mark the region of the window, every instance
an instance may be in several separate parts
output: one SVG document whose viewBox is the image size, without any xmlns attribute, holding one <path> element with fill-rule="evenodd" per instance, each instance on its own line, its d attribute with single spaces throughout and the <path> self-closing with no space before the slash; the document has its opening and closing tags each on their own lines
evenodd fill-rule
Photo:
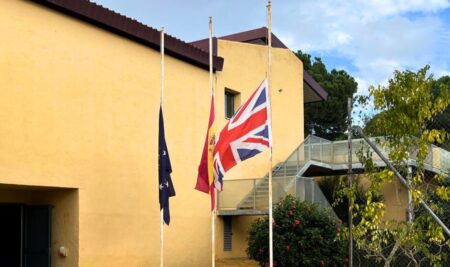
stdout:
<svg viewBox="0 0 450 267">
<path fill-rule="evenodd" d="M 224 102 L 225 112 L 225 117 L 228 119 L 230 119 L 234 114 L 236 110 L 236 106 L 237 108 L 239 104 L 239 93 L 235 91 L 228 89 L 225 90 L 225 95 L 224 99 L 225 103 Z"/>
<path fill-rule="evenodd" d="M 232 216 L 224 216 L 223 219 L 224 219 L 224 223 L 223 242 L 223 250 L 226 251 L 232 251 Z"/>
</svg>

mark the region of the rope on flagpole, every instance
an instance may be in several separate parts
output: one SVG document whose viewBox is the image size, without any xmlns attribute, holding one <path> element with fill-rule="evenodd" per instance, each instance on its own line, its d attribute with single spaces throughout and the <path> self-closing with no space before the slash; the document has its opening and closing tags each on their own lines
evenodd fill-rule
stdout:
<svg viewBox="0 0 450 267">
<path fill-rule="evenodd" d="M 165 70 L 164 61 L 164 27 L 162 27 L 160 32 L 161 32 L 160 42 L 161 64 L 161 94 L 160 101 L 162 112 L 164 109 L 164 78 L 165 80 L 164 74 Z M 164 267 L 164 220 L 163 209 L 160 209 L 160 267 Z"/>
<path fill-rule="evenodd" d="M 273 162 L 272 153 L 273 153 L 272 149 L 272 145 L 270 145 L 269 150 L 269 209 L 269 263 L 270 267 L 273 267 L 273 218 L 272 201 L 273 203 L 272 196 L 272 160 Z M 271 84 L 271 66 L 272 62 L 271 57 L 271 43 L 272 39 L 271 28 L 271 2 L 272 1 L 268 0 L 267 9 L 267 18 L 268 30 L 267 34 L 268 48 L 267 83 L 267 87 L 269 98 L 269 104 L 271 100 L 271 92 L 270 88 Z M 269 118 L 271 123 L 272 119 L 273 118 Z"/>
<path fill-rule="evenodd" d="M 210 83 L 211 97 L 215 96 L 214 95 L 214 91 L 213 70 L 213 49 L 212 34 L 213 36 L 212 29 L 212 18 L 210 15 L 209 20 L 209 69 Z M 211 213 L 211 234 L 212 248 L 211 253 L 212 251 L 211 260 L 211 267 L 215 267 L 215 245 L 216 247 L 215 238 L 215 230 L 216 226 L 215 224 L 216 218 L 215 210 L 216 212 L 216 207 L 214 206 L 212 210 Z M 210 190 L 214 190 L 214 192 L 210 192 L 210 194 L 214 194 L 214 198 L 215 197 L 217 192 L 215 186 L 211 186 Z M 214 199 L 214 205 L 218 202 Z"/>
</svg>

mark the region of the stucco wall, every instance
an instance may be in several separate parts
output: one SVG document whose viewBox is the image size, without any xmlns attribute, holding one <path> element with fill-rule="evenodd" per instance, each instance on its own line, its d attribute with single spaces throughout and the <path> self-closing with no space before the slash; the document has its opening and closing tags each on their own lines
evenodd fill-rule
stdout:
<svg viewBox="0 0 450 267">
<path fill-rule="evenodd" d="M 273 135 L 273 165 L 285 161 L 292 152 L 304 140 L 303 101 L 303 64 L 289 49 L 272 48 L 272 72 L 270 89 Z M 223 71 L 217 74 L 217 110 L 221 113 L 224 109 L 224 95 L 222 90 L 227 88 L 240 92 L 240 99 L 242 105 L 266 77 L 267 67 L 267 47 L 260 45 L 218 40 L 218 55 L 225 59 Z M 253 185 L 251 180 L 226 182 L 226 180 L 236 179 L 260 178 L 268 173 L 268 150 L 236 166 L 227 173 L 224 179 L 224 191 L 227 201 L 222 203 L 223 207 L 230 208 L 238 203 L 250 192 Z M 216 250 L 219 258 L 246 257 L 247 232 L 250 225 L 257 216 L 239 216 L 233 218 L 232 230 L 233 234 L 233 251 L 223 252 L 223 220 L 218 220 L 218 239 Z M 218 117 L 219 125 L 225 125 L 227 121 L 224 115 Z"/>
<path fill-rule="evenodd" d="M 159 261 L 159 210 L 157 184 L 157 147 L 159 95 L 160 57 L 158 52 L 56 12 L 25 1 L 6 0 L 1 2 L 0 17 L 2 35 L 0 64 L 2 89 L 0 93 L 1 120 L 0 131 L 0 183 L 68 187 L 79 188 L 79 266 L 156 266 Z M 172 224 L 166 231 L 166 255 L 179 255 L 176 257 L 166 257 L 167 266 L 208 266 L 210 248 L 209 203 L 203 195 L 194 191 L 196 168 L 201 152 L 208 109 L 208 72 L 167 56 L 166 61 L 166 86 L 165 101 L 166 137 L 173 164 L 173 177 L 178 197 L 171 198 Z"/>
<path fill-rule="evenodd" d="M 154 50 L 57 12 L 27 1 L 3 0 L 0 9 L 0 30 L 2 37 L 0 44 L 0 121 L 0 184 L 47 186 L 77 189 L 78 206 L 70 208 L 69 220 L 79 220 L 78 232 L 68 236 L 65 242 L 78 245 L 65 261 L 55 260 L 53 266 L 157 266 L 159 262 L 159 213 L 157 177 L 158 114 L 160 94 L 160 54 Z M 170 200 L 172 219 L 170 227 L 165 227 L 165 266 L 209 266 L 211 247 L 210 205 L 209 196 L 194 190 L 198 166 L 206 130 L 209 108 L 209 72 L 168 56 L 166 62 L 165 121 L 166 137 L 173 167 L 173 178 L 177 195 Z M 284 159 L 303 138 L 302 64 L 288 50 L 274 49 L 272 104 L 274 132 L 274 164 Z M 217 74 L 217 106 L 218 130 L 224 125 L 223 104 L 223 90 L 225 86 L 240 91 L 244 101 L 264 78 L 265 48 L 260 46 L 219 41 L 219 54 L 225 57 L 225 69 Z M 261 176 L 267 172 L 267 152 L 230 171 L 226 178 Z M 65 204 L 63 197 L 47 198 L 38 195 L 34 201 Z M 56 233 L 65 220 L 55 219 L 54 225 Z"/>
<path fill-rule="evenodd" d="M 274 164 L 284 161 L 289 155 L 303 140 L 303 67 L 302 63 L 289 49 L 272 48 L 272 72 L 270 90 L 273 133 L 273 160 Z M 223 70 L 217 74 L 217 110 L 223 114 L 224 106 L 224 96 L 221 90 L 229 88 L 239 92 L 243 104 L 266 77 L 267 67 L 267 46 L 218 40 L 218 55 L 225 59 Z M 266 150 L 263 154 L 248 160 L 244 163 L 235 167 L 228 172 L 225 179 L 253 178 L 260 178 L 268 172 L 268 153 Z M 219 130 L 225 125 L 226 120 L 224 115 L 218 115 Z"/>
</svg>

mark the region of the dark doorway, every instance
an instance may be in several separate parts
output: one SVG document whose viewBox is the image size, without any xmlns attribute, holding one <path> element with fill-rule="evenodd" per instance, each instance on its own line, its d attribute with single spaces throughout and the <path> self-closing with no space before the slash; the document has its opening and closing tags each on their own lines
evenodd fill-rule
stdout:
<svg viewBox="0 0 450 267">
<path fill-rule="evenodd" d="M 0 204 L 0 266 L 21 266 L 22 256 L 21 250 L 22 246 L 22 229 L 21 225 L 22 221 L 22 205 L 6 205 Z"/>
<path fill-rule="evenodd" d="M 0 204 L 0 266 L 11 267 L 51 267 L 51 206 L 31 206 L 16 204 Z"/>
</svg>

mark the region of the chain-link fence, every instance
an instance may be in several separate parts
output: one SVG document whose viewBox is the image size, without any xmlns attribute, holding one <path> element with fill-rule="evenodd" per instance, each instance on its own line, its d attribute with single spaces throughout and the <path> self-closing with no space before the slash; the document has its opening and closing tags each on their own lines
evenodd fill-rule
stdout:
<svg viewBox="0 0 450 267">
<path fill-rule="evenodd" d="M 418 248 L 412 245 L 403 243 L 407 238 L 403 237 L 405 240 L 390 240 L 383 248 L 382 253 L 373 253 L 373 251 L 366 249 L 358 249 L 355 244 L 353 256 L 353 266 L 375 267 L 382 266 L 440 266 L 432 263 L 430 258 L 440 258 L 441 266 L 450 266 L 450 247 L 444 243 L 437 244 L 429 239 L 424 238 L 423 248 Z M 436 196 L 436 185 L 424 183 L 428 188 L 424 189 L 425 194 L 424 199 L 425 203 L 430 206 L 446 226 L 450 226 L 450 202 L 442 200 L 441 198 Z M 422 206 L 414 206 L 412 214 L 412 221 L 418 220 L 418 216 L 422 220 L 428 216 L 429 224 L 433 221 Z M 425 179 L 431 181 L 435 174 L 426 171 Z M 405 220 L 408 220 L 408 207 L 405 207 L 406 216 Z M 427 235 L 427 228 L 422 233 L 423 237 Z M 388 265 L 385 265 L 389 258 L 392 259 Z M 449 240 L 449 236 L 445 236 L 445 240 Z M 422 251 L 427 250 L 427 255 Z M 445 180 L 442 182 L 449 182 Z M 395 242 L 400 241 L 400 243 Z"/>
<path fill-rule="evenodd" d="M 409 151 L 409 160 L 402 166 L 396 165 L 395 169 L 406 181 L 410 187 L 421 192 L 422 205 L 417 201 L 413 201 L 412 189 L 408 189 L 405 185 L 390 191 L 391 196 L 389 201 L 384 200 L 390 213 L 397 211 L 396 215 L 390 214 L 390 218 L 407 224 L 406 232 L 399 235 L 386 235 L 387 242 L 379 242 L 381 249 L 377 251 L 369 246 L 358 247 L 354 241 L 353 266 L 375 267 L 380 266 L 450 266 L 450 246 L 442 240 L 448 241 L 450 237 L 444 230 L 440 233 L 441 241 L 436 241 L 432 228 L 433 224 L 437 226 L 436 222 L 440 220 L 445 226 L 450 227 L 450 196 L 445 190 L 450 187 L 450 152 L 446 149 L 449 144 L 445 142 L 439 145 L 430 144 L 428 148 L 428 154 L 423 163 L 417 160 L 417 149 Z M 437 216 L 437 221 L 425 207 L 429 207 Z M 358 198 L 363 194 L 359 194 L 356 200 L 362 203 L 366 200 Z M 396 205 L 395 200 L 399 204 L 397 208 L 389 207 Z M 416 228 L 410 225 L 421 225 Z M 442 265 L 437 265 L 433 263 L 438 262 Z M 371 153 L 375 153 L 372 149 Z"/>
</svg>

